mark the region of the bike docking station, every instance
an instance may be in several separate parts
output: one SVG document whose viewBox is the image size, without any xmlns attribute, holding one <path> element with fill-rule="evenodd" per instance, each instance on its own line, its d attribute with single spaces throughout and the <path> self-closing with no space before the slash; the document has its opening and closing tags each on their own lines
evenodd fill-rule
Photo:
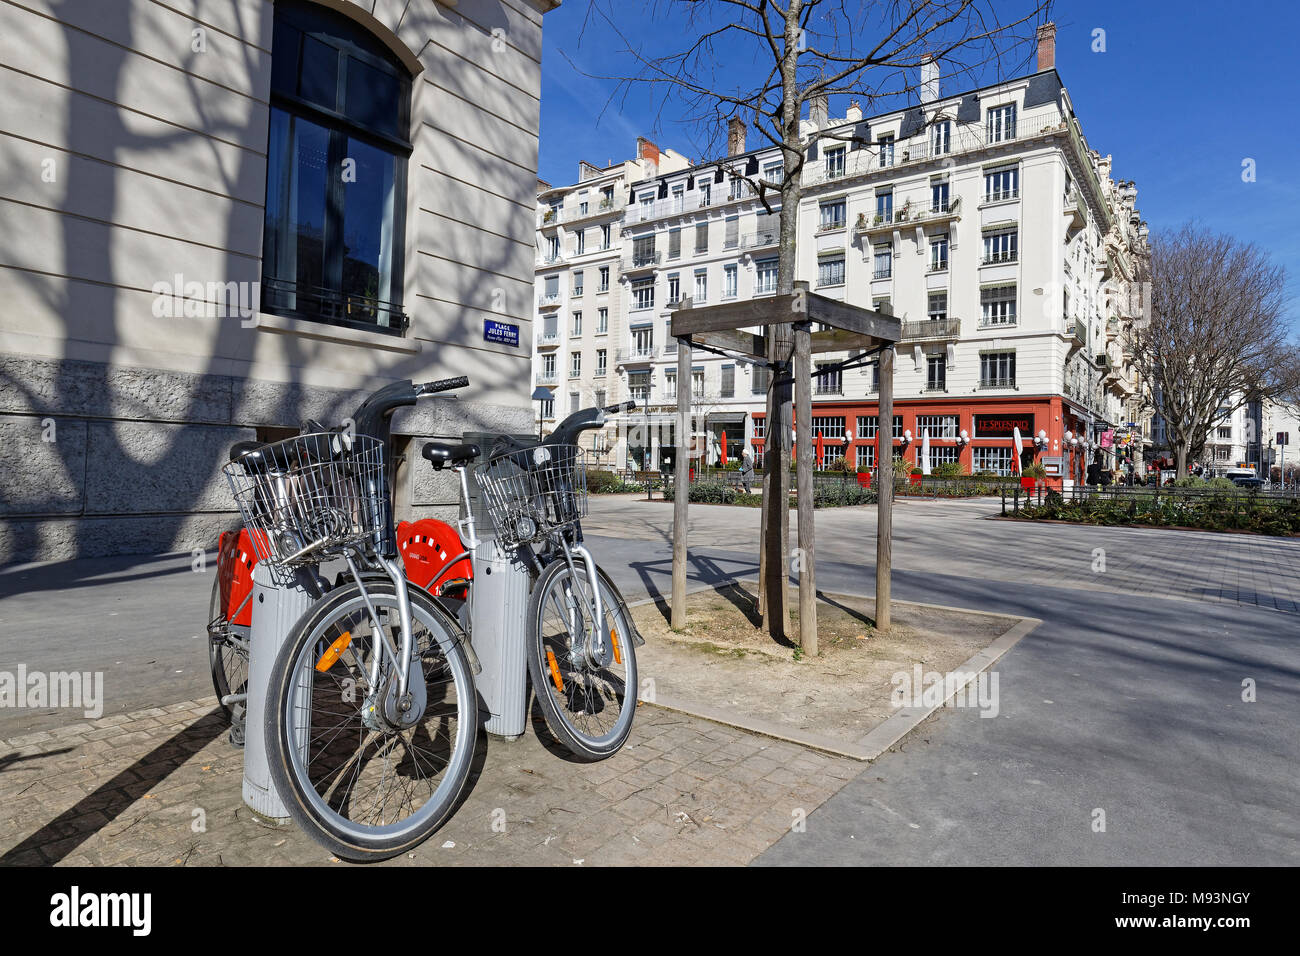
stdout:
<svg viewBox="0 0 1300 956">
<path fill-rule="evenodd" d="M 306 570 L 290 575 L 273 570 L 270 561 L 259 561 L 253 568 L 253 587 L 247 691 L 246 728 L 244 754 L 243 800 L 259 822 L 275 827 L 291 826 L 290 816 L 271 778 L 266 747 L 266 708 L 272 669 L 281 648 L 297 622 L 304 616 L 316 599 L 307 585 Z"/>
<path fill-rule="evenodd" d="M 482 668 L 475 681 L 479 695 L 480 719 L 486 717 L 484 728 L 491 735 L 513 741 L 522 737 L 526 727 L 528 697 L 525 624 L 530 596 L 530 573 L 515 554 L 499 546 L 494 536 L 482 540 L 474 568 L 474 582 L 471 594 L 471 617 L 474 652 Z"/>
</svg>

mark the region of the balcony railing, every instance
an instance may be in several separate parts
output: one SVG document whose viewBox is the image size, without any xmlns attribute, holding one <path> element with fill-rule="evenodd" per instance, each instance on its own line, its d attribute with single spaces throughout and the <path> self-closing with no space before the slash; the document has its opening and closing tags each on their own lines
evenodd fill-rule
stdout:
<svg viewBox="0 0 1300 956">
<path fill-rule="evenodd" d="M 896 141 L 886 149 L 887 155 L 892 149 L 893 163 L 882 167 L 880 160 L 881 149 L 878 145 L 852 151 L 845 156 L 843 168 L 829 168 L 824 164 L 809 164 L 804 185 L 815 185 L 836 181 L 848 177 L 869 175 L 875 173 L 891 176 L 897 168 L 932 160 L 941 160 L 952 155 L 973 152 L 990 146 L 1025 140 L 1055 132 L 1067 133 L 1071 130 L 1060 113 L 1050 112 L 1046 115 L 1031 118 L 1019 117 L 1013 135 L 990 139 L 986 125 L 952 130 L 948 149 L 936 149 L 930 138 L 930 130 L 924 130 L 912 138 Z"/>
<path fill-rule="evenodd" d="M 536 343 L 538 347 L 549 347 L 558 345 L 560 338 L 558 331 L 544 331 L 538 333 L 536 337 Z"/>
<path fill-rule="evenodd" d="M 981 316 L 978 323 L 979 329 L 1000 328 L 1013 328 L 1017 327 L 1017 320 L 1015 316 L 1001 317 L 987 317 Z"/>
<path fill-rule="evenodd" d="M 541 385 L 553 385 L 558 383 L 558 372 L 553 371 L 549 372 L 541 371 L 536 374 L 536 382 Z"/>
<path fill-rule="evenodd" d="M 946 339 L 957 338 L 960 333 L 960 319 L 951 317 L 943 319 L 930 319 L 909 321 L 902 323 L 902 341 L 914 341 L 930 339 Z"/>
<path fill-rule="evenodd" d="M 567 220 L 569 224 L 606 215 L 611 215 L 622 212 L 628 206 L 625 197 L 617 196 L 609 199 L 603 199 L 598 202 L 589 203 L 587 211 L 575 210 L 571 212 Z"/>
<path fill-rule="evenodd" d="M 982 265 L 990 265 L 1014 263 L 1018 261 L 1018 252 L 1014 250 L 1012 251 L 996 252 L 988 254 L 982 257 L 981 262 Z"/>
<path fill-rule="evenodd" d="M 616 362 L 621 363 L 648 362 L 653 360 L 657 354 L 654 346 L 642 347 L 620 348 L 616 354 Z"/>
<path fill-rule="evenodd" d="M 959 217 L 960 203 L 960 197 L 954 197 L 949 200 L 933 201 L 927 206 L 923 205 L 919 207 L 914 206 L 909 209 L 908 221 L 914 223 L 931 223 Z"/>
<path fill-rule="evenodd" d="M 539 228 L 555 226 L 559 224 L 564 218 L 564 210 L 561 208 L 552 208 L 544 211 L 538 216 L 538 224 Z"/>
<path fill-rule="evenodd" d="M 755 249 L 778 246 L 780 239 L 779 228 L 757 232 L 742 237 L 740 244 L 741 249 Z"/>
<path fill-rule="evenodd" d="M 562 297 L 559 292 L 547 294 L 539 294 L 537 302 L 539 308 L 553 308 L 558 307 L 561 303 Z"/>
<path fill-rule="evenodd" d="M 562 262 L 564 258 L 563 251 L 552 253 L 543 253 L 537 257 L 538 263 L 544 265 L 552 265 Z"/>
<path fill-rule="evenodd" d="M 713 190 L 707 200 L 698 192 L 693 192 L 681 197 L 670 197 L 649 203 L 631 203 L 627 205 L 623 221 L 625 226 L 642 222 L 646 222 L 670 216 L 691 214 L 700 209 L 710 208 L 750 198 L 754 193 L 747 188 L 742 188 L 738 194 Z"/>
<path fill-rule="evenodd" d="M 1086 347 L 1088 339 L 1088 326 L 1086 322 L 1082 320 L 1077 320 L 1068 324 L 1066 331 L 1068 335 L 1074 338 L 1079 345 Z"/>
<path fill-rule="evenodd" d="M 622 261 L 622 271 L 626 272 L 657 267 L 662 258 L 662 251 L 636 254 L 626 257 Z"/>
<path fill-rule="evenodd" d="M 990 389 L 1015 388 L 1015 377 L 1002 377 L 1000 378 L 981 378 L 979 386 L 982 389 Z"/>
</svg>

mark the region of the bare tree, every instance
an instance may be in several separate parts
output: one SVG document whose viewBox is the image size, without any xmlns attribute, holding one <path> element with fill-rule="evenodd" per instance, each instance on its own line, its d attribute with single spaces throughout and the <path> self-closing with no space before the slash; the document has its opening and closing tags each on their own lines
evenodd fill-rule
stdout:
<svg viewBox="0 0 1300 956">
<path fill-rule="evenodd" d="M 1186 477 L 1189 459 L 1203 449 L 1210 432 L 1226 416 L 1249 402 L 1293 396 L 1300 387 L 1300 347 L 1292 340 L 1285 307 L 1285 270 L 1256 246 L 1190 223 L 1153 237 L 1149 265 L 1149 305 L 1129 336 L 1133 361 L 1151 390 L 1148 399 L 1163 420 L 1176 457 L 1178 477 Z"/>
<path fill-rule="evenodd" d="M 979 79 L 990 69 L 1000 74 L 1020 70 L 1028 56 L 1003 60 L 1034 37 L 1037 21 L 1045 19 L 1052 0 L 892 0 L 856 3 L 840 0 L 656 0 L 648 4 L 656 18 L 687 39 L 684 49 L 665 54 L 647 51 L 645 43 L 631 40 L 620 28 L 628 3 L 591 0 L 587 15 L 603 17 L 623 40 L 636 69 L 627 75 L 599 77 L 618 81 L 615 97 L 648 86 L 658 117 L 667 109 L 683 109 L 682 120 L 704 134 L 703 155 L 721 156 L 730 122 L 740 118 L 769 145 L 779 147 L 784 164 L 778 182 L 746 171 L 744 161 L 719 160 L 732 178 L 745 181 L 770 213 L 778 195 L 781 207 L 777 294 L 793 292 L 798 207 L 802 196 L 808 135 L 801 125 L 806 103 L 826 106 L 831 95 L 857 97 L 868 116 L 876 108 L 908 102 L 920 85 L 921 63 L 933 58 L 947 75 Z M 780 552 L 783 580 L 788 580 L 788 507 L 792 394 L 789 375 L 775 374 L 767 396 L 768 448 L 763 484 L 763 566 Z M 785 595 L 767 595 L 767 572 L 760 570 L 760 602 L 767 628 L 774 634 L 789 631 Z M 774 368 L 789 368 L 794 332 L 786 325 L 770 330 L 768 361 Z M 851 125 L 834 130 L 817 129 L 812 136 L 864 145 Z M 779 538 L 768 529 L 772 517 L 780 522 Z"/>
</svg>

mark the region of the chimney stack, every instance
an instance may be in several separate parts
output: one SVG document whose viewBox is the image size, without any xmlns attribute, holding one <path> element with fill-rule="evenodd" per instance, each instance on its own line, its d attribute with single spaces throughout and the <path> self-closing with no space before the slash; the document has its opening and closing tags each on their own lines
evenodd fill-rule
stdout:
<svg viewBox="0 0 1300 956">
<path fill-rule="evenodd" d="M 1056 27 L 1054 22 L 1049 22 L 1037 27 L 1037 71 L 1039 72 L 1055 68 L 1055 43 Z"/>
<path fill-rule="evenodd" d="M 814 128 L 820 130 L 826 128 L 828 124 L 828 96 L 823 93 L 815 96 L 810 100 L 809 113 L 809 121 Z"/>
<path fill-rule="evenodd" d="M 936 101 L 940 95 L 940 71 L 938 63 L 932 54 L 926 54 L 923 58 L 921 64 L 921 87 L 920 100 L 923 105 Z"/>
<path fill-rule="evenodd" d="M 863 115 L 860 103 L 856 100 L 852 100 L 846 113 L 846 120 L 856 123 L 861 121 Z"/>
<path fill-rule="evenodd" d="M 735 156 L 743 154 L 746 150 L 746 134 L 747 128 L 745 122 L 737 117 L 733 117 L 728 124 L 728 155 Z"/>
<path fill-rule="evenodd" d="M 643 137 L 637 137 L 637 156 L 642 162 L 644 179 L 654 179 L 658 174 L 658 168 L 660 156 L 660 151 L 656 144 Z"/>
</svg>

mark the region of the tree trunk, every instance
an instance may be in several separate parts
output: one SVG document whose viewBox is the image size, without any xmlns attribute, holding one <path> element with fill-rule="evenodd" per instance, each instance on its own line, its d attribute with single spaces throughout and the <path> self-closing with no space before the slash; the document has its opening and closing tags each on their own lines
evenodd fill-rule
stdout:
<svg viewBox="0 0 1300 956">
<path fill-rule="evenodd" d="M 797 423 L 797 502 L 799 558 L 797 568 L 799 587 L 799 644 L 806 655 L 815 656 L 818 652 L 816 593 L 814 572 L 815 568 L 814 507 L 815 498 L 814 479 L 815 453 L 812 428 L 810 328 L 807 322 L 794 326 L 794 351 L 793 372 L 796 379 Z M 800 288 L 806 288 L 806 283 L 800 283 Z"/>
<path fill-rule="evenodd" d="M 789 631 L 787 590 L 788 574 L 790 430 L 793 422 L 790 385 L 775 386 L 776 379 L 788 376 L 788 366 L 770 367 L 790 362 L 793 339 L 789 324 L 767 328 L 770 381 L 767 404 L 763 512 L 758 604 L 764 627 L 773 637 L 784 639 Z M 797 71 L 802 0 L 790 0 L 785 13 L 784 36 L 785 47 L 781 58 L 784 174 L 781 185 L 781 207 L 777 294 L 793 292 L 798 206 L 801 199 L 802 149 L 799 132 L 802 102 L 798 95 Z"/>
<path fill-rule="evenodd" d="M 1175 440 L 1176 473 L 1176 477 L 1181 479 L 1188 476 L 1188 443 L 1182 439 Z"/>
</svg>

